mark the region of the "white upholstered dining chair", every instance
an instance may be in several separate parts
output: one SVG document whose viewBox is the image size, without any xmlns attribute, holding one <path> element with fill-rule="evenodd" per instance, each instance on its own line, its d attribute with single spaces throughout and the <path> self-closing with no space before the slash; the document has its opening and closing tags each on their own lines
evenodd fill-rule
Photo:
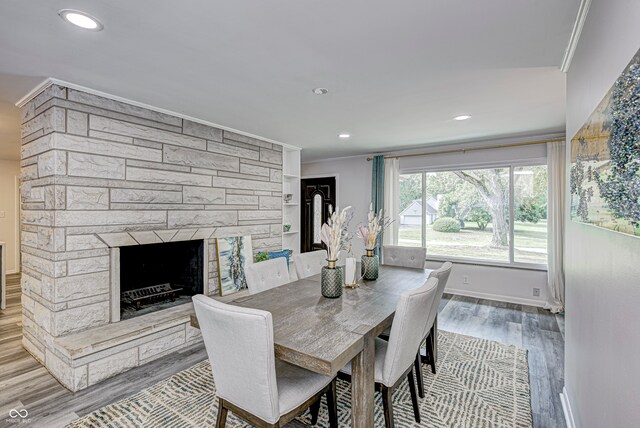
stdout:
<svg viewBox="0 0 640 428">
<path fill-rule="evenodd" d="M 431 278 L 435 277 L 439 280 L 437 293 L 433 305 L 427 325 L 427 329 L 425 334 L 431 336 L 434 347 L 432 350 L 434 361 L 432 368 L 434 374 L 436 373 L 435 364 L 436 355 L 435 354 L 436 349 L 435 348 L 437 341 L 437 318 L 439 306 L 453 266 L 451 262 L 444 262 L 440 268 L 431 272 L 429 276 Z"/>
<path fill-rule="evenodd" d="M 281 427 L 311 406 L 312 422 L 316 421 L 322 394 L 326 394 L 331 428 L 337 427 L 337 414 L 335 390 L 335 379 L 312 372 L 276 359 L 274 353 L 274 336 L 271 312 L 248 308 L 243 308 L 223 303 L 202 295 L 193 296 L 194 306 L 211 366 L 219 403 L 216 427 L 225 428 L 228 410 L 255 426 L 264 427 Z"/>
<path fill-rule="evenodd" d="M 383 248 L 383 264 L 393 266 L 424 269 L 426 261 L 426 248 L 422 247 L 407 247 L 401 246 L 385 245 Z M 384 331 L 380 336 L 387 339 L 390 333 L 390 328 Z"/>
<path fill-rule="evenodd" d="M 295 254 L 293 256 L 294 263 L 298 278 L 301 279 L 321 273 L 322 266 L 326 265 L 327 254 L 326 250 L 317 250 L 317 251 Z"/>
<path fill-rule="evenodd" d="M 375 364 L 374 368 L 375 386 L 382 394 L 385 420 L 385 427 L 390 428 L 394 427 L 392 395 L 394 390 L 406 377 L 408 381 L 413 406 L 415 422 L 420 422 L 420 416 L 415 385 L 413 375 L 414 359 L 423 339 L 426 327 L 437 291 L 438 280 L 430 277 L 421 288 L 402 293 L 397 304 L 395 314 L 388 341 L 379 338 L 375 338 Z M 340 371 L 339 376 L 350 380 L 351 374 L 351 365 L 349 364 Z"/>
<path fill-rule="evenodd" d="M 412 268 L 420 268 L 424 269 L 426 258 L 426 248 L 422 247 L 409 247 L 389 245 L 385 245 L 383 248 L 383 264 L 397 266 Z"/>
<path fill-rule="evenodd" d="M 426 342 L 426 353 L 423 357 L 419 351 L 415 363 L 415 368 L 418 381 L 418 390 L 420 398 L 424 398 L 424 387 L 422 373 L 422 363 L 431 365 L 432 374 L 436 374 L 437 350 L 437 316 L 440 303 L 453 266 L 451 262 L 444 262 L 441 267 L 430 272 L 429 278 L 438 278 L 438 285 L 436 295 L 433 301 L 432 306 L 429 312 L 429 316 L 424 334 Z"/>
<path fill-rule="evenodd" d="M 279 257 L 265 261 L 254 263 L 245 267 L 245 275 L 248 289 L 250 294 L 254 294 L 291 282 L 285 257 Z"/>
</svg>

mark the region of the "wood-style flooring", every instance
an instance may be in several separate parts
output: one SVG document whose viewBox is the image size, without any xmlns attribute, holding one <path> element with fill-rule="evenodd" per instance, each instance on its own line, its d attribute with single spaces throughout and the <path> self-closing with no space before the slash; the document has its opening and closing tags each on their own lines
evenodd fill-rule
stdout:
<svg viewBox="0 0 640 428">
<path fill-rule="evenodd" d="M 11 275 L 7 281 L 7 309 L 0 312 L 0 427 L 16 427 L 15 423 L 7 421 L 10 409 L 26 409 L 32 422 L 27 426 L 52 428 L 62 426 L 76 418 L 108 404 L 131 395 L 201 361 L 207 357 L 204 347 L 200 345 L 175 353 L 107 380 L 99 384 L 74 394 L 63 387 L 34 359 L 21 347 L 21 315 L 19 275 Z M 565 427 L 559 395 L 564 382 L 563 370 L 564 358 L 563 319 L 538 308 L 453 295 L 445 295 L 440 305 L 439 328 L 446 330 L 515 345 L 529 350 L 529 357 L 532 409 L 535 427 Z"/>
</svg>

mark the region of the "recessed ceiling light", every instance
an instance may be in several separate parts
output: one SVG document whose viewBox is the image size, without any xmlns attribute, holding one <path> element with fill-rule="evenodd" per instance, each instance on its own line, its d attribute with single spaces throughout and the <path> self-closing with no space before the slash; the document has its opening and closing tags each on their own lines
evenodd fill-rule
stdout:
<svg viewBox="0 0 640 428">
<path fill-rule="evenodd" d="M 342 133 L 338 135 L 339 138 L 344 139 L 350 138 L 350 134 L 346 133 Z"/>
<path fill-rule="evenodd" d="M 469 115 L 461 115 L 454 117 L 454 120 L 459 121 L 463 121 L 471 118 L 471 116 Z"/>
<path fill-rule="evenodd" d="M 86 13 L 81 11 L 69 9 L 61 9 L 58 13 L 61 18 L 66 21 L 81 28 L 96 31 L 100 31 L 105 27 L 97 19 Z"/>
<path fill-rule="evenodd" d="M 328 93 L 328 89 L 319 87 L 313 89 L 312 92 L 317 95 L 323 95 Z"/>
</svg>

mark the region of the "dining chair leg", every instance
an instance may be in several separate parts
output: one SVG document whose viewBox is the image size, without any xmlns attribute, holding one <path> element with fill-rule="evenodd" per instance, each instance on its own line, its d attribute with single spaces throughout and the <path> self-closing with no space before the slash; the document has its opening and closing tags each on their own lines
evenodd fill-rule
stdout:
<svg viewBox="0 0 640 428">
<path fill-rule="evenodd" d="M 434 363 L 437 362 L 437 352 L 438 330 L 438 319 L 437 315 L 435 316 L 433 327 L 432 325 L 431 335 L 430 333 L 433 343 L 433 359 Z"/>
<path fill-rule="evenodd" d="M 420 351 L 422 364 L 425 364 L 430 365 L 428 350 L 427 342 L 430 340 L 430 335 L 427 335 L 426 337 L 421 344 L 421 349 L 423 343 L 425 346 L 425 353 L 423 354 L 422 355 L 422 351 Z"/>
<path fill-rule="evenodd" d="M 320 398 L 313 403 L 312 403 L 310 407 L 311 421 L 311 425 L 315 425 L 317 422 L 321 403 L 321 399 Z"/>
<path fill-rule="evenodd" d="M 224 407 L 224 402 L 220 397 L 219 400 L 218 411 L 217 413 L 216 428 L 225 428 L 228 410 Z"/>
<path fill-rule="evenodd" d="M 427 357 L 428 362 L 431 366 L 432 372 L 434 374 L 436 374 L 436 366 L 434 352 L 434 344 L 433 339 L 431 334 L 430 334 L 426 341 L 426 345 Z"/>
<path fill-rule="evenodd" d="M 410 370 L 408 374 L 408 379 L 409 386 L 412 402 L 414 413 L 415 422 L 420 423 L 420 415 L 417 396 L 416 391 L 416 387 L 414 381 L 413 374 L 413 370 Z"/>
<path fill-rule="evenodd" d="M 336 381 L 335 379 L 330 383 L 330 389 L 327 391 L 326 396 L 329 416 L 330 428 L 338 428 L 337 403 L 337 396 Z"/>
<path fill-rule="evenodd" d="M 385 428 L 394 428 L 393 403 L 392 399 L 392 395 L 393 389 L 385 386 L 382 386 L 381 392 L 382 394 L 383 408 L 385 420 Z"/>
<path fill-rule="evenodd" d="M 418 350 L 414 364 L 416 372 L 417 381 L 418 389 L 418 394 L 420 398 L 424 398 L 424 386 L 422 368 L 421 357 L 420 350 Z"/>
</svg>

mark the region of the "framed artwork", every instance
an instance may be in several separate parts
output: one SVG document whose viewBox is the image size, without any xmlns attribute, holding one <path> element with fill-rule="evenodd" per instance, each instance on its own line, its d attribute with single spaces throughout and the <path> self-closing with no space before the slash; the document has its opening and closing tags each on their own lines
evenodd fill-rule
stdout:
<svg viewBox="0 0 640 428">
<path fill-rule="evenodd" d="M 247 288 L 245 273 L 245 267 L 253 262 L 253 253 L 251 236 L 241 236 L 237 237 L 217 238 L 216 243 L 216 248 L 218 269 L 219 287 L 221 296 L 231 294 Z"/>
<path fill-rule="evenodd" d="M 571 142 L 571 160 L 570 179 L 571 217 L 573 221 L 585 223 L 631 235 L 640 236 L 640 51 L 638 51 L 581 129 L 576 133 Z"/>
</svg>

